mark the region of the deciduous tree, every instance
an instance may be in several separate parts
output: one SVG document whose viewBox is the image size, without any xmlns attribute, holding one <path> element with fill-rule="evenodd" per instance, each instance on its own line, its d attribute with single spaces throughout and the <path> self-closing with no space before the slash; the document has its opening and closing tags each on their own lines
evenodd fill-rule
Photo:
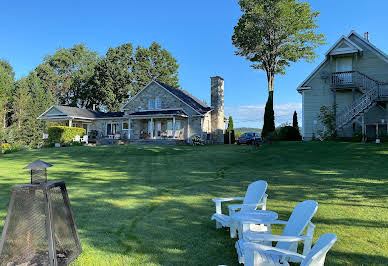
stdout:
<svg viewBox="0 0 388 266">
<path fill-rule="evenodd" d="M 178 70 L 179 66 L 176 59 L 172 55 L 172 54 L 165 49 L 163 49 L 159 43 L 153 42 L 149 48 L 146 48 L 138 46 L 135 53 L 134 58 L 135 61 L 133 70 L 134 78 L 134 82 L 132 86 L 133 90 L 132 95 L 136 94 L 140 90 L 150 82 L 155 79 L 168 85 L 175 87 L 179 87 L 178 74 Z"/>
<path fill-rule="evenodd" d="M 324 35 L 316 32 L 318 26 L 316 22 L 319 12 L 314 12 L 308 3 L 295 0 L 238 0 L 243 14 L 234 28 L 234 34 L 232 38 L 233 45 L 237 48 L 236 54 L 245 58 L 254 63 L 252 67 L 256 69 L 261 69 L 265 71 L 267 76 L 267 85 L 269 93 L 264 116 L 264 123 L 262 135 L 265 136 L 275 129 L 273 110 L 273 102 L 274 80 L 276 74 L 285 74 L 285 69 L 292 62 L 296 62 L 302 58 L 309 62 L 314 60 L 316 57 L 314 50 L 319 45 L 324 43 Z"/>
</svg>

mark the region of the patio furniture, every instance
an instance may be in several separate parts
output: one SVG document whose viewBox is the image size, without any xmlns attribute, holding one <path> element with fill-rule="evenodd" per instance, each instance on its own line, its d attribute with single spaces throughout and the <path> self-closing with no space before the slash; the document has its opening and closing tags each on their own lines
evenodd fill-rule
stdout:
<svg viewBox="0 0 388 266">
<path fill-rule="evenodd" d="M 257 244 L 258 243 L 247 242 L 244 244 L 245 256 L 245 266 L 275 265 L 289 265 L 286 258 L 293 258 L 293 260 L 301 264 L 301 266 L 323 266 L 324 264 L 327 253 L 337 240 L 337 236 L 331 233 L 328 233 L 321 236 L 317 241 L 311 250 L 305 255 L 301 255 L 295 252 L 292 252 L 288 250 Z"/>
<path fill-rule="evenodd" d="M 250 230 L 257 232 L 261 232 L 270 233 L 270 224 L 278 218 L 278 214 L 276 212 L 267 210 L 253 210 L 251 211 L 241 211 L 236 213 L 231 216 L 232 220 L 236 223 L 238 230 L 239 239 L 243 239 L 244 233 Z"/>
<path fill-rule="evenodd" d="M 167 138 L 173 138 L 173 130 L 167 130 Z"/>
<path fill-rule="evenodd" d="M 118 140 L 118 139 L 122 138 L 121 137 L 120 133 L 116 133 L 114 136 L 114 139 Z"/>
<path fill-rule="evenodd" d="M 84 143 L 88 144 L 88 135 L 84 135 L 81 139 L 80 141 Z"/>
<path fill-rule="evenodd" d="M 74 142 L 80 142 L 80 137 L 81 136 L 77 135 L 72 139 Z"/>
<path fill-rule="evenodd" d="M 231 238 L 236 238 L 236 224 L 231 217 L 233 214 L 239 210 L 242 211 L 249 211 L 256 210 L 260 206 L 262 207 L 262 211 L 266 209 L 267 194 L 265 192 L 267 188 L 267 182 L 260 180 L 249 185 L 246 192 L 245 197 L 233 197 L 212 199 L 216 206 L 216 213 L 212 215 L 211 219 L 216 221 L 216 228 L 226 227 L 230 227 L 230 234 Z M 233 201 L 236 200 L 243 200 L 243 204 L 237 204 L 228 206 L 229 212 L 229 216 L 222 213 L 221 206 L 222 202 Z"/>
<path fill-rule="evenodd" d="M 114 137 L 114 135 L 107 135 L 108 139 L 113 139 Z"/>
<path fill-rule="evenodd" d="M 298 241 L 304 242 L 303 255 L 305 255 L 310 251 L 315 227 L 315 225 L 310 221 L 316 212 L 318 207 L 318 203 L 312 200 L 307 200 L 296 205 L 288 221 L 275 220 L 268 223 L 273 224 L 284 224 L 286 225 L 281 235 L 273 235 L 269 233 L 260 233 L 249 231 L 243 233 L 243 238 L 237 241 L 235 245 L 238 255 L 240 263 L 244 263 L 244 246 L 246 242 L 263 243 L 272 245 L 272 242 L 278 242 L 275 247 L 281 249 L 288 250 L 296 253 L 298 245 Z M 305 235 L 301 234 L 307 226 L 307 231 Z M 241 223 L 249 223 L 249 220 L 245 221 L 241 221 Z"/>
</svg>

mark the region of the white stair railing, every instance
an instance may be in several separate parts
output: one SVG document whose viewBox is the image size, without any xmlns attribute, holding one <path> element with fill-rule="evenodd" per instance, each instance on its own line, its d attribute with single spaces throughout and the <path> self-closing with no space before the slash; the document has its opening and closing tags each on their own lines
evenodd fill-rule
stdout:
<svg viewBox="0 0 388 266">
<path fill-rule="evenodd" d="M 363 94 L 360 98 L 357 99 L 352 103 L 347 106 L 339 112 L 336 116 L 336 127 L 337 129 L 341 128 L 351 121 L 374 104 L 377 98 L 382 97 L 388 97 L 388 83 L 382 83 L 375 80 L 360 72 L 356 71 L 349 71 L 347 72 L 341 72 L 333 73 L 332 78 L 332 85 L 336 87 L 340 86 L 349 85 L 358 87 Z M 345 83 L 346 79 L 349 83 Z"/>
</svg>

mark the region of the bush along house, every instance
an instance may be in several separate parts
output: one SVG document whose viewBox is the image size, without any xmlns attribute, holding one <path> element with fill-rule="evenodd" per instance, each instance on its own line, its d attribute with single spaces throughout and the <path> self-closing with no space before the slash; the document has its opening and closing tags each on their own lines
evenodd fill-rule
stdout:
<svg viewBox="0 0 388 266">
<path fill-rule="evenodd" d="M 121 112 L 102 112 L 74 107 L 54 105 L 38 117 L 38 120 L 54 122 L 61 125 L 73 127 L 80 127 L 85 129 L 89 136 L 94 135 L 98 143 L 112 142 L 118 140 L 128 142 L 153 142 L 177 144 L 182 143 L 191 143 L 193 136 L 199 136 L 203 142 L 219 144 L 224 143 L 225 120 L 224 111 L 224 79 L 218 76 L 211 77 L 211 107 L 207 105 L 182 89 L 172 87 L 157 81 L 152 81 L 124 104 Z"/>
<path fill-rule="evenodd" d="M 322 63 L 301 83 L 297 89 L 302 96 L 302 134 L 304 140 L 310 140 L 320 134 L 325 128 L 318 118 L 322 106 L 336 106 L 333 110 L 336 135 L 340 137 L 351 137 L 357 135 L 362 135 L 369 139 L 375 139 L 387 134 L 388 106 L 388 56 L 369 41 L 369 33 L 365 33 L 363 37 L 352 30 L 349 35 L 340 37 L 336 43 L 328 50 Z"/>
</svg>

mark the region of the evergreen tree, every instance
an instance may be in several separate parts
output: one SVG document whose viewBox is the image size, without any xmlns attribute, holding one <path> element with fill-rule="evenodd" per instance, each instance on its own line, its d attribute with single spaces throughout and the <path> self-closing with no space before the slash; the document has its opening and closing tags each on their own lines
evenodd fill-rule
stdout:
<svg viewBox="0 0 388 266">
<path fill-rule="evenodd" d="M 12 93 L 14 86 L 14 78 L 13 80 L 14 75 L 11 67 L 6 61 L 2 60 L 0 62 L 0 143 L 6 141 L 6 129 L 8 125 L 8 120 L 10 109 L 10 105 Z"/>
<path fill-rule="evenodd" d="M 27 79 L 24 77 L 17 81 L 15 87 L 14 96 L 12 100 L 12 109 L 13 133 L 17 141 L 28 141 L 28 126 L 25 120 L 31 119 L 30 114 L 31 114 L 30 110 L 32 101 L 31 100 L 31 96 L 29 90 Z"/>
<path fill-rule="evenodd" d="M 232 116 L 229 116 L 228 124 L 227 131 L 231 131 L 234 130 L 233 121 L 233 120 Z"/>
<path fill-rule="evenodd" d="M 41 81 L 38 77 L 37 72 L 31 72 L 27 78 L 27 82 L 29 90 L 31 97 L 31 105 L 29 109 L 29 118 L 25 122 L 23 128 L 27 131 L 28 139 L 25 141 L 32 146 L 36 147 L 37 145 L 42 144 L 42 134 L 44 130 L 44 122 L 36 119 L 36 118 L 54 104 L 55 104 L 55 100 L 52 94 L 50 89 L 46 90 L 42 85 Z"/>
<path fill-rule="evenodd" d="M 265 108 L 264 118 L 264 122 L 262 132 L 262 136 L 265 137 L 269 135 L 270 133 L 275 131 L 275 120 L 273 106 L 273 91 L 269 92 L 269 93 Z"/>
<path fill-rule="evenodd" d="M 293 116 L 293 127 L 299 130 L 298 122 L 297 113 L 298 112 L 294 111 Z"/>
</svg>

